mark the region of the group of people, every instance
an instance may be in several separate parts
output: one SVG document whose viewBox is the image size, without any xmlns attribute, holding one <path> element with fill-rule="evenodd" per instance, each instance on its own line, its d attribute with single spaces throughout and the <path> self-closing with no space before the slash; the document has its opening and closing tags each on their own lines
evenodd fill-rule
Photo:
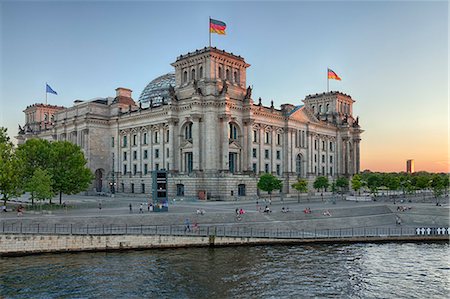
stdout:
<svg viewBox="0 0 450 299">
<path fill-rule="evenodd" d="M 206 210 L 202 209 L 197 208 L 196 213 L 198 215 L 204 215 L 205 213 L 205 211 Z"/>
<path fill-rule="evenodd" d="M 147 203 L 147 208 L 148 212 L 153 212 L 153 204 L 150 202 Z M 139 208 L 139 213 L 144 213 L 144 209 L 145 203 L 140 203 Z M 131 203 L 129 205 L 129 210 L 131 214 L 133 210 L 133 207 Z M 99 206 L 99 209 L 101 209 L 101 206 Z"/>
<path fill-rule="evenodd" d="M 284 213 L 288 213 L 290 211 L 289 208 L 289 207 L 284 208 L 286 207 L 282 207 L 281 212 Z"/>
<path fill-rule="evenodd" d="M 409 210 L 413 209 L 411 208 L 413 207 L 408 206 L 410 207 L 404 206 L 397 206 L 397 211 L 403 212 Z"/>
<path fill-rule="evenodd" d="M 312 212 L 310 208 L 308 207 L 304 209 L 306 210 L 302 211 L 306 214 L 311 214 Z"/>
</svg>

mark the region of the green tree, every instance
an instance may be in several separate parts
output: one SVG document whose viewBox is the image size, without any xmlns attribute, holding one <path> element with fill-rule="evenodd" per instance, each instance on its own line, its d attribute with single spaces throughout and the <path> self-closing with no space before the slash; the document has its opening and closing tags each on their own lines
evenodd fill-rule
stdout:
<svg viewBox="0 0 450 299">
<path fill-rule="evenodd" d="M 40 168 L 37 168 L 34 172 L 33 176 L 29 179 L 26 185 L 25 190 L 31 193 L 32 199 L 33 204 L 35 199 L 43 201 L 47 199 L 51 199 L 54 195 L 52 188 L 52 184 L 51 175 L 47 171 Z"/>
<path fill-rule="evenodd" d="M 437 174 L 433 174 L 431 178 L 431 181 L 430 186 L 436 199 L 436 202 L 438 205 L 439 201 L 439 197 L 442 196 L 443 193 L 445 188 L 445 179 L 446 179 L 443 175 Z"/>
<path fill-rule="evenodd" d="M 23 177 L 25 184 L 29 181 L 34 174 L 36 169 L 40 168 L 43 170 L 49 170 L 51 166 L 51 144 L 49 141 L 41 139 L 29 139 L 23 144 L 17 147 L 16 154 L 23 164 Z"/>
<path fill-rule="evenodd" d="M 355 174 L 352 179 L 351 181 L 352 189 L 359 194 L 360 194 L 360 189 L 362 188 L 363 184 L 362 180 L 361 175 L 357 174 Z"/>
<path fill-rule="evenodd" d="M 345 191 L 346 192 L 348 190 L 349 186 L 349 180 L 345 177 L 341 177 L 336 180 L 336 187 L 339 188 L 341 194 L 342 199 Z"/>
<path fill-rule="evenodd" d="M 425 199 L 425 192 L 430 186 L 431 180 L 431 176 L 427 173 L 424 172 L 417 174 L 417 177 L 415 181 L 415 187 L 416 187 L 421 190 L 422 190 L 423 198 L 424 201 Z"/>
<path fill-rule="evenodd" d="M 389 179 L 388 179 L 386 187 L 390 190 L 393 191 L 398 190 L 400 187 L 400 178 L 396 175 L 394 174 L 390 174 Z"/>
<path fill-rule="evenodd" d="M 75 194 L 86 190 L 94 177 L 90 169 L 85 166 L 87 162 L 81 149 L 76 145 L 66 141 L 59 141 L 51 143 L 51 152 L 50 157 L 51 164 L 50 171 L 52 178 L 52 187 L 55 192 L 59 193 L 59 202 L 62 203 L 62 193 L 70 195 L 71 194 Z"/>
<path fill-rule="evenodd" d="M 281 190 L 282 186 L 282 181 L 278 179 L 274 176 L 272 174 L 266 173 L 262 175 L 261 175 L 259 180 L 257 184 L 258 189 L 268 192 L 271 200 L 271 195 L 273 190 Z"/>
<path fill-rule="evenodd" d="M 5 205 L 8 200 L 12 197 L 16 197 L 22 195 L 22 186 L 21 173 L 22 165 L 19 159 L 15 156 L 13 145 L 8 137 L 6 128 L 0 127 L 0 192 Z"/>
<path fill-rule="evenodd" d="M 377 173 L 372 173 L 368 175 L 367 180 L 367 186 L 372 194 L 375 196 L 377 195 L 379 187 L 381 186 L 382 182 L 382 180 L 379 174 Z"/>
<path fill-rule="evenodd" d="M 323 202 L 323 193 L 329 186 L 330 185 L 327 177 L 323 176 L 318 176 L 315 180 L 313 184 L 313 187 L 318 190 L 321 190 L 321 196 Z"/>
<path fill-rule="evenodd" d="M 307 193 L 308 191 L 308 184 L 306 180 L 304 179 L 299 179 L 297 182 L 292 185 L 292 187 L 298 191 L 298 204 L 300 201 L 300 193 Z"/>
</svg>

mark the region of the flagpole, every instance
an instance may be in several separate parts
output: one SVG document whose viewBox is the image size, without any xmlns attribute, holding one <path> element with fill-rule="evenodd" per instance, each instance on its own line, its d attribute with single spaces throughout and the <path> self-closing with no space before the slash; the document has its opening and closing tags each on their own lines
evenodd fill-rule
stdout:
<svg viewBox="0 0 450 299">
<path fill-rule="evenodd" d="M 209 17 L 208 31 L 209 33 L 209 47 L 211 47 L 211 32 L 210 28 L 211 22 L 211 17 Z"/>
<path fill-rule="evenodd" d="M 329 82 L 328 69 L 327 70 L 327 94 L 329 91 Z"/>
</svg>

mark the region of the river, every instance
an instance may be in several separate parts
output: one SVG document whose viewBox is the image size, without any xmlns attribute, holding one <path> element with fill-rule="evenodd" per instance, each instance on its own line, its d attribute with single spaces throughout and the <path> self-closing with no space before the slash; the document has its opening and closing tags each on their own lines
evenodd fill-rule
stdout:
<svg viewBox="0 0 450 299">
<path fill-rule="evenodd" d="M 446 298 L 450 293 L 450 245 L 446 243 L 390 243 L 380 244 L 357 244 L 274 246 L 258 246 L 215 248 L 197 248 L 112 252 L 53 254 L 0 258 L 0 298 L 306 298 Z"/>
</svg>

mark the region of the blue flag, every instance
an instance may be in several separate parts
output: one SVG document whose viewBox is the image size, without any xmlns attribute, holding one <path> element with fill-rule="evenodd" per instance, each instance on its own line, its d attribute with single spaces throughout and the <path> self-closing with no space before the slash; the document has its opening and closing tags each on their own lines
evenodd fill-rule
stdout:
<svg viewBox="0 0 450 299">
<path fill-rule="evenodd" d="M 46 93 L 51 93 L 57 95 L 57 92 L 52 89 L 47 83 L 46 86 Z"/>
</svg>

